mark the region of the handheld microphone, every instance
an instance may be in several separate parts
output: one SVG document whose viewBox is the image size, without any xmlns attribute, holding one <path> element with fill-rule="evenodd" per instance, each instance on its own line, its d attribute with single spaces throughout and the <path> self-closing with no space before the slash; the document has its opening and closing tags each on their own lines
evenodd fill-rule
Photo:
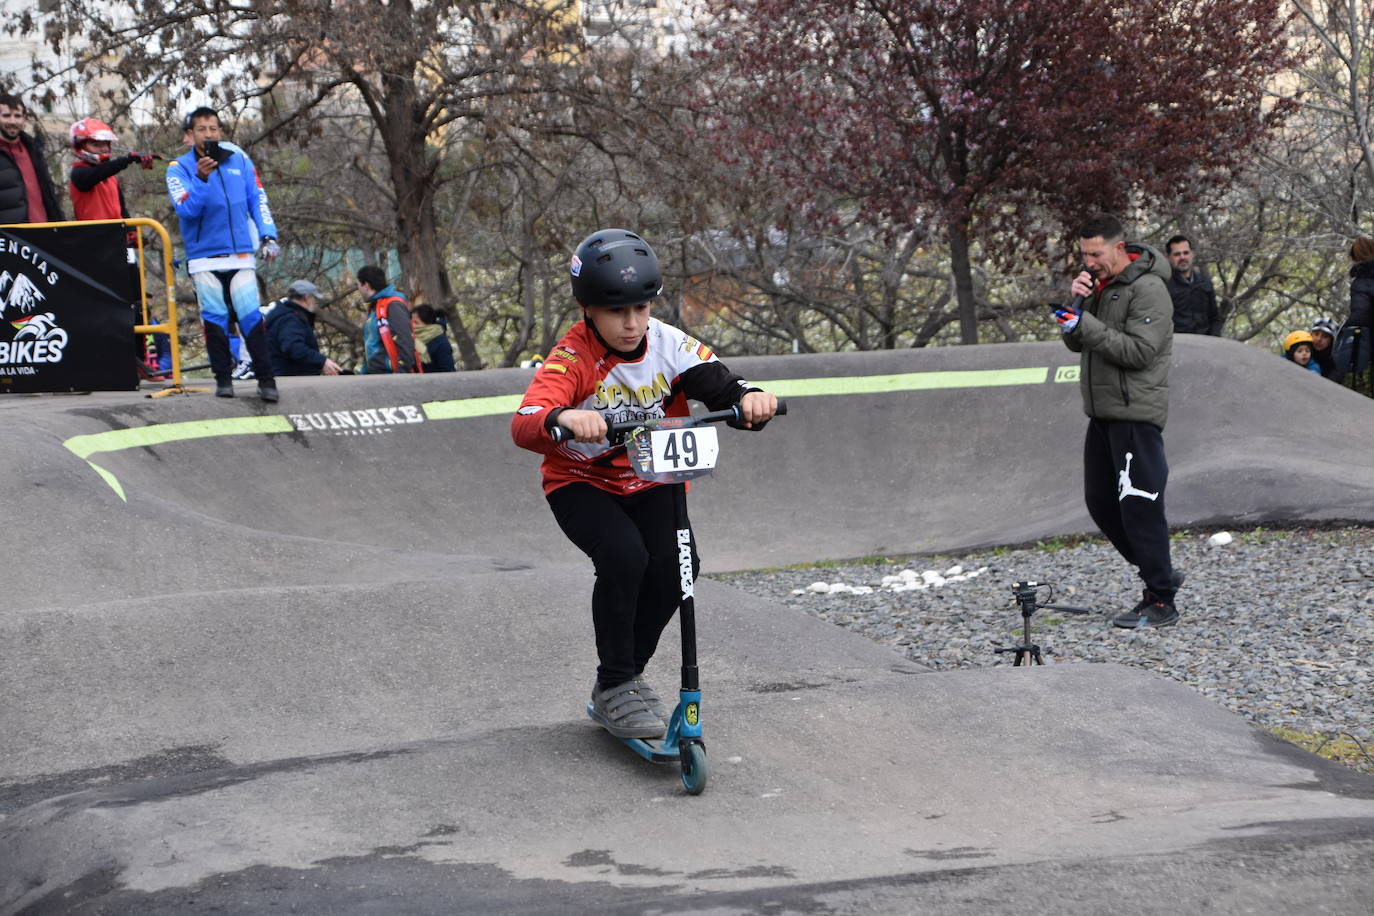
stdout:
<svg viewBox="0 0 1374 916">
<path fill-rule="evenodd" d="M 1083 295 L 1076 295 L 1072 297 L 1069 307 L 1071 311 L 1081 311 L 1087 297 Z M 1077 273 L 1087 272 L 1091 273 L 1086 265 L 1081 265 Z"/>
</svg>

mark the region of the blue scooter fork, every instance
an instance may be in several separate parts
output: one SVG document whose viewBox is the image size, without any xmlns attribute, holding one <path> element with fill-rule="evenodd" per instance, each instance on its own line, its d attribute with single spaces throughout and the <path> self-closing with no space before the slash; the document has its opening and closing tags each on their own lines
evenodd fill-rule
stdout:
<svg viewBox="0 0 1374 916">
<path fill-rule="evenodd" d="M 701 691 L 682 689 L 680 695 L 679 702 L 672 713 L 665 737 L 658 739 L 621 738 L 623 742 L 647 760 L 658 763 L 674 763 L 680 761 L 682 744 L 691 742 L 703 745 L 700 715 Z"/>
</svg>

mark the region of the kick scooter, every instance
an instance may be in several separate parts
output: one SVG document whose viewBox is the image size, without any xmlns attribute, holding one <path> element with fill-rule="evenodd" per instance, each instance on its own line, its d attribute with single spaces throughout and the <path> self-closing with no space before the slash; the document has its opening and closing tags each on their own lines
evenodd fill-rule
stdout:
<svg viewBox="0 0 1374 916">
<path fill-rule="evenodd" d="M 682 784 L 688 794 L 700 794 L 707 784 L 708 770 L 700 716 L 701 695 L 697 664 L 693 574 L 691 549 L 692 535 L 687 516 L 685 481 L 712 473 L 719 450 L 716 429 L 708 424 L 743 420 L 739 407 L 689 417 L 670 417 L 611 424 L 608 429 L 608 441 L 614 444 L 624 441 L 634 474 L 644 480 L 673 486 L 676 538 L 678 544 L 681 593 L 678 613 L 681 638 L 681 689 L 664 737 L 657 739 L 623 738 L 619 739 L 651 763 L 680 763 Z M 553 430 L 555 441 L 564 441 L 571 435 L 560 427 Z M 779 399 L 775 416 L 786 414 L 786 403 Z M 588 702 L 587 713 L 591 717 L 594 707 Z"/>
</svg>

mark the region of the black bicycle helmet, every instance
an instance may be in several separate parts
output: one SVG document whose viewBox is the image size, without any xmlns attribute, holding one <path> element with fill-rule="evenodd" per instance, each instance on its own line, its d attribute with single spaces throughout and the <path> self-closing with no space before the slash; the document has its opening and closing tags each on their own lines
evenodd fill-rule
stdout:
<svg viewBox="0 0 1374 916">
<path fill-rule="evenodd" d="M 658 296 L 662 287 L 662 272 L 658 259 L 649 244 L 636 234 L 624 229 L 602 229 L 590 235 L 580 243 L 569 264 L 573 297 L 583 306 L 624 306 L 641 304 Z"/>
</svg>

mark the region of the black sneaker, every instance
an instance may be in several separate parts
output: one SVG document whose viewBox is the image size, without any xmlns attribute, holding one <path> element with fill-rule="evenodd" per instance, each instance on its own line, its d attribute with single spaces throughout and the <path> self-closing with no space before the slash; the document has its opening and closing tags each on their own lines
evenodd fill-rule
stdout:
<svg viewBox="0 0 1374 916">
<path fill-rule="evenodd" d="M 216 383 L 215 395 L 218 397 L 231 398 L 235 397 L 233 385 L 231 380 L 217 380 Z"/>
<path fill-rule="evenodd" d="M 265 402 L 272 403 L 276 403 L 279 399 L 279 393 L 273 381 L 259 381 L 257 389 L 259 397 Z"/>
<path fill-rule="evenodd" d="M 1149 590 L 1145 590 L 1142 599 L 1132 611 L 1121 615 L 1112 620 L 1113 625 L 1122 628 L 1153 628 L 1171 626 L 1179 620 L 1179 614 L 1173 602 L 1161 599 Z"/>
</svg>

